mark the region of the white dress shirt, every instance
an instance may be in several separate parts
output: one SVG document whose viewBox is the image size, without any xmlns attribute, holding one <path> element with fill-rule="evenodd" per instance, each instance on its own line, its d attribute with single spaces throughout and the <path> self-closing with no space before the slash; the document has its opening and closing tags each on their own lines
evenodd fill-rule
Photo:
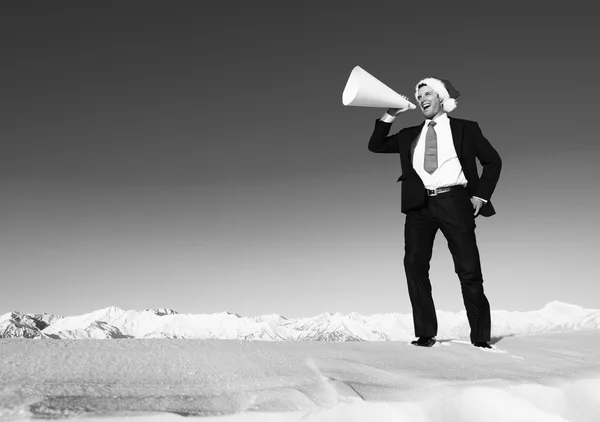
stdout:
<svg viewBox="0 0 600 422">
<path fill-rule="evenodd" d="M 462 167 L 456 153 L 452 136 L 449 119 L 446 113 L 444 113 L 433 120 L 437 123 L 434 128 L 437 136 L 437 156 L 438 166 L 436 170 L 431 174 L 424 170 L 425 146 L 427 132 L 430 119 L 426 120 L 415 148 L 413 159 L 413 166 L 426 188 L 431 190 L 443 187 L 458 185 L 467 186 L 467 181 L 463 173 Z"/>
<path fill-rule="evenodd" d="M 450 121 L 446 112 L 432 120 L 436 122 L 435 128 L 437 139 L 438 167 L 431 175 L 424 170 L 425 146 L 426 135 L 430 119 L 426 119 L 425 123 L 421 132 L 414 151 L 413 162 L 413 167 L 423 182 L 426 189 L 435 189 L 448 186 L 459 185 L 467 186 L 468 182 L 464 174 L 455 149 L 450 125 Z M 396 117 L 385 113 L 380 120 L 387 123 L 392 123 Z M 481 198 L 476 197 L 484 202 L 488 202 Z"/>
</svg>

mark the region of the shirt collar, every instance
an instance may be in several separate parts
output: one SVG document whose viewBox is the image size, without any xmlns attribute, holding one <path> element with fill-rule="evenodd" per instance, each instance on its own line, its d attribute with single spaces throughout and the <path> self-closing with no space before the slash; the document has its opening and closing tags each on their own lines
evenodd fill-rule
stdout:
<svg viewBox="0 0 600 422">
<path fill-rule="evenodd" d="M 448 117 L 447 113 L 442 113 L 441 115 L 433 119 L 436 122 L 436 124 L 445 123 L 449 120 Z M 432 119 L 426 119 L 425 123 L 425 127 L 427 127 L 432 120 Z"/>
</svg>

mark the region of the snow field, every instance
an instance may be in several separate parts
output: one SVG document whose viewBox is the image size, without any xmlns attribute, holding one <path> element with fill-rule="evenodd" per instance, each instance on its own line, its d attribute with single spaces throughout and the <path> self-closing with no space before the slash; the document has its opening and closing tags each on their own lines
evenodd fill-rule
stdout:
<svg viewBox="0 0 600 422">
<path fill-rule="evenodd" d="M 438 347 L 418 348 L 402 342 L 245 342 L 232 340 L 138 339 L 104 340 L 44 340 L 0 339 L 0 420 L 31 420 L 39 418 L 101 419 L 105 422 L 124 420 L 177 420 L 202 417 L 202 422 L 307 421 L 476 421 L 599 421 L 600 414 L 600 331 L 592 330 L 508 337 L 499 340 L 491 353 L 464 343 L 446 340 Z"/>
</svg>

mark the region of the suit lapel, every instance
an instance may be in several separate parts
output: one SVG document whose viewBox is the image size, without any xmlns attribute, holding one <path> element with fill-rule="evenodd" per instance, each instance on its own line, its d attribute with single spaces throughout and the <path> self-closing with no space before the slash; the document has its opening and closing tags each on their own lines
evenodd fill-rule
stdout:
<svg viewBox="0 0 600 422">
<path fill-rule="evenodd" d="M 424 122 L 418 126 L 415 127 L 414 138 L 411 144 L 409 160 L 412 168 L 413 162 L 414 151 L 415 149 L 417 144 L 420 137 L 421 132 L 425 122 Z"/>
<path fill-rule="evenodd" d="M 452 136 L 455 149 L 457 156 L 462 164 L 462 151 L 463 139 L 464 125 L 460 122 L 454 119 L 449 117 Z"/>
</svg>

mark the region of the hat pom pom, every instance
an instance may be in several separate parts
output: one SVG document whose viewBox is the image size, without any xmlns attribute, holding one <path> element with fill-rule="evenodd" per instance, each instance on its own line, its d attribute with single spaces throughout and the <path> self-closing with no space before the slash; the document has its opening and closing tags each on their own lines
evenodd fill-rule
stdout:
<svg viewBox="0 0 600 422">
<path fill-rule="evenodd" d="M 457 106 L 457 101 L 453 98 L 449 98 L 443 101 L 443 110 L 448 113 L 454 110 Z"/>
</svg>

